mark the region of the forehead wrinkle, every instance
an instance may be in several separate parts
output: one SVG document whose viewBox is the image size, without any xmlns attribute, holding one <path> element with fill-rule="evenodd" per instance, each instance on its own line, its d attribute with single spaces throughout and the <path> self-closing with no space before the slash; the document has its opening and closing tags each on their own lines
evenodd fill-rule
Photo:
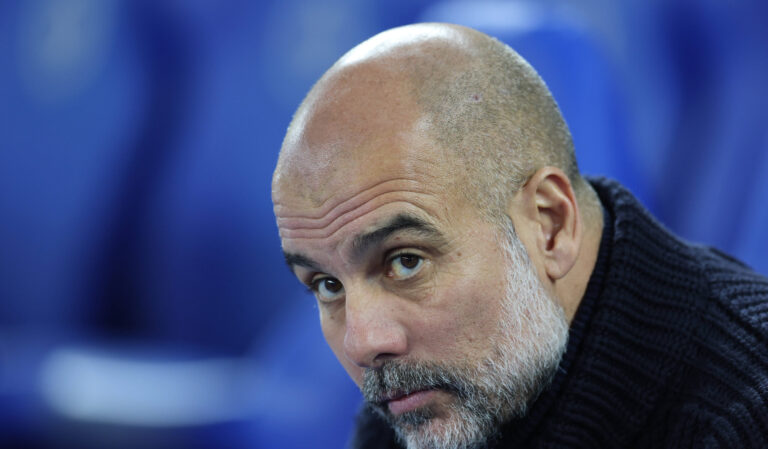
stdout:
<svg viewBox="0 0 768 449">
<path fill-rule="evenodd" d="M 325 210 L 315 211 L 311 209 L 298 212 L 291 213 L 291 206 L 280 204 L 275 204 L 275 211 L 278 227 L 281 233 L 286 232 L 303 231 L 322 230 L 326 228 L 326 232 L 333 232 L 336 228 L 334 223 L 354 215 L 354 212 L 369 203 L 374 202 L 379 198 L 395 193 L 410 193 L 418 195 L 427 195 L 434 194 L 434 188 L 426 188 L 424 180 L 417 180 L 410 178 L 402 177 L 375 183 L 347 199 L 341 199 L 334 203 L 329 203 Z M 294 209 L 300 210 L 298 206 L 293 206 Z"/>
<path fill-rule="evenodd" d="M 391 200 L 388 198 L 395 194 L 408 193 L 421 196 L 429 196 L 429 194 L 421 191 L 401 189 L 378 195 L 363 203 L 349 211 L 335 218 L 328 226 L 322 227 L 297 227 L 291 228 L 283 226 L 279 223 L 278 225 L 281 238 L 298 239 L 310 239 L 317 238 L 322 239 L 332 237 L 348 224 L 385 205 L 396 203 L 402 203 L 413 204 L 413 199 L 399 199 Z M 429 211 L 429 207 L 424 204 L 420 204 L 416 207 Z"/>
<path fill-rule="evenodd" d="M 367 195 L 376 195 L 375 189 L 391 183 L 406 183 L 414 185 L 421 185 L 430 179 L 440 179 L 435 174 L 436 170 L 422 170 L 413 163 L 406 171 L 410 177 L 406 176 L 394 177 L 365 186 L 357 193 L 346 199 L 342 198 L 337 201 L 329 203 L 328 201 L 334 198 L 334 195 L 330 195 L 324 200 L 315 206 L 313 211 L 292 214 L 283 212 L 285 209 L 290 210 L 291 206 L 286 204 L 278 198 L 273 199 L 273 209 L 278 220 L 284 219 L 297 218 L 308 220 L 323 220 L 328 216 L 333 216 L 336 208 L 355 207 L 347 204 Z M 422 163 L 429 163 L 428 159 L 419 157 L 414 157 L 416 161 Z M 391 192 L 397 190 L 397 187 L 389 187 Z M 278 192 L 273 190 L 273 196 L 278 196 Z M 325 224 L 333 220 L 327 219 Z M 424 178 L 419 180 L 415 178 Z"/>
<path fill-rule="evenodd" d="M 280 210 L 291 207 L 282 204 L 279 202 L 275 202 L 275 210 L 278 220 L 295 218 L 310 221 L 319 221 L 326 220 L 328 215 L 333 216 L 334 209 L 342 208 L 349 203 L 362 196 L 369 195 L 375 195 L 376 193 L 370 191 L 389 183 L 399 182 L 418 183 L 418 181 L 405 177 L 399 177 L 378 182 L 366 187 L 356 194 L 346 199 L 341 199 L 335 203 L 330 203 L 326 206 L 323 206 L 334 196 L 330 196 L 316 207 L 316 211 L 293 215 L 280 213 Z M 388 191 L 393 191 L 397 190 L 394 186 Z M 339 213 L 343 213 L 349 210 L 345 210 Z"/>
</svg>

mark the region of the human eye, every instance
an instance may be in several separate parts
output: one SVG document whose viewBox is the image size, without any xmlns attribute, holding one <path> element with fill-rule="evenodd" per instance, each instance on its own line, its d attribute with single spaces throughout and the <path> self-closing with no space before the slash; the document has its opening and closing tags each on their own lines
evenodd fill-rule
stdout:
<svg viewBox="0 0 768 449">
<path fill-rule="evenodd" d="M 343 296 L 344 290 L 342 283 L 338 279 L 327 276 L 316 276 L 310 283 L 310 289 L 320 301 L 327 302 L 331 302 L 336 300 Z"/>
<path fill-rule="evenodd" d="M 424 258 L 418 255 L 411 253 L 398 253 L 388 259 L 388 269 L 387 276 L 396 280 L 405 280 L 414 276 L 420 272 L 425 262 Z"/>
</svg>

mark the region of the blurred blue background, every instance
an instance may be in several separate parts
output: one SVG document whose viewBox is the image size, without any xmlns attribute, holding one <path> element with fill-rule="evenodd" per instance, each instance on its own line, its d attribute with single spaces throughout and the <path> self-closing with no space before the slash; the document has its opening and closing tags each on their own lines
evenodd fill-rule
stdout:
<svg viewBox="0 0 768 449">
<path fill-rule="evenodd" d="M 512 45 L 538 69 L 559 102 L 573 134 L 582 171 L 614 177 L 627 184 L 666 225 L 688 239 L 714 245 L 741 258 L 761 273 L 768 273 L 768 4 L 762 0 L 724 2 L 715 0 L 447 1 L 407 0 L 318 1 L 172 0 L 0 0 L 0 448 L 340 448 L 347 440 L 360 396 L 321 338 L 314 302 L 283 265 L 270 202 L 270 178 L 290 116 L 314 81 L 349 48 L 383 29 L 418 21 L 446 21 L 476 27 Z"/>
</svg>

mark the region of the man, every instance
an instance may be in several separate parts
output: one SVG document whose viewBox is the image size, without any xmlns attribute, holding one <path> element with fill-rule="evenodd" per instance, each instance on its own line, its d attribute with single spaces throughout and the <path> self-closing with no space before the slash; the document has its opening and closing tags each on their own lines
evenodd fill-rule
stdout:
<svg viewBox="0 0 768 449">
<path fill-rule="evenodd" d="M 577 170 L 570 135 L 554 100 L 534 70 L 506 45 L 476 31 L 452 25 L 420 24 L 385 31 L 349 51 L 316 83 L 299 108 L 286 134 L 273 180 L 273 202 L 286 259 L 296 276 L 316 294 L 324 337 L 366 399 L 352 445 L 359 448 L 595 447 L 768 447 L 768 349 L 768 282 L 732 259 L 713 250 L 684 243 L 666 231 L 617 183 L 603 179 L 584 180 Z"/>
</svg>

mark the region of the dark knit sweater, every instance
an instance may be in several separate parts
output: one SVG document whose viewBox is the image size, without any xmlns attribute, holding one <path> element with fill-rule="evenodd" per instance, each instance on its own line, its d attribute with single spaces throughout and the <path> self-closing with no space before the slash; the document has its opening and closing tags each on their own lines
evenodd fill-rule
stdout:
<svg viewBox="0 0 768 449">
<path fill-rule="evenodd" d="M 591 179 L 607 214 L 597 262 L 584 296 L 571 325 L 567 349 L 552 384 L 538 397 L 526 416 L 508 424 L 495 448 L 768 448 L 768 281 L 736 260 L 713 249 L 684 242 L 665 229 L 618 183 L 603 179 Z M 363 410 L 358 419 L 357 432 L 351 444 L 355 448 L 396 448 L 393 432 L 374 415 Z"/>
</svg>

